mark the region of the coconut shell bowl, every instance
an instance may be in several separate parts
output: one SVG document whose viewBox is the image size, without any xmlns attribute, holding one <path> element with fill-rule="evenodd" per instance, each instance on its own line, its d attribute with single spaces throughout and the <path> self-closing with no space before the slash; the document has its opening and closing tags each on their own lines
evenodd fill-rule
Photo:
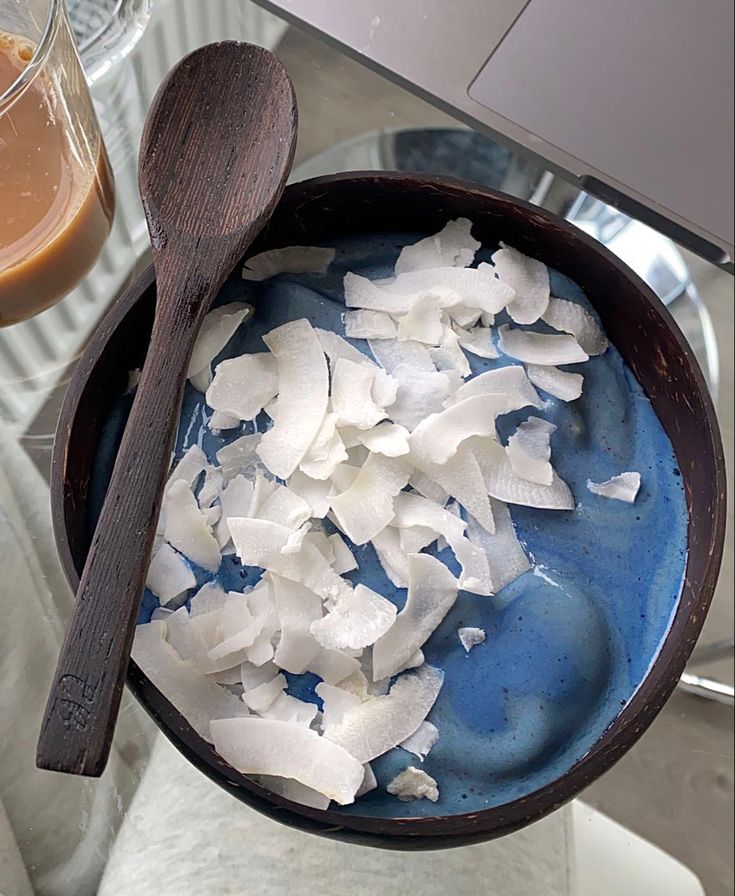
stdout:
<svg viewBox="0 0 735 896">
<path fill-rule="evenodd" d="M 643 469 L 643 500 L 635 511 L 626 505 L 609 511 L 625 530 L 631 554 L 617 542 L 574 527 L 576 511 L 553 518 L 550 531 L 583 571 L 568 590 L 551 587 L 543 576 L 517 580 L 493 598 L 463 594 L 426 647 L 426 659 L 446 672 L 443 692 L 431 718 L 441 735 L 424 767 L 441 785 L 440 801 L 401 802 L 386 792 L 385 783 L 410 762 L 387 754 L 375 768 L 381 787 L 345 807 L 317 809 L 293 803 L 230 767 L 131 660 L 126 683 L 171 742 L 211 780 L 254 809 L 295 828 L 350 842 L 397 849 L 434 849 L 475 843 L 508 834 L 555 810 L 608 770 L 641 737 L 673 691 L 700 632 L 715 588 L 723 548 L 725 519 L 725 473 L 722 447 L 713 405 L 694 356 L 665 307 L 633 272 L 597 242 L 563 221 L 535 207 L 472 184 L 420 175 L 352 173 L 290 185 L 250 254 L 291 245 L 316 245 L 399 233 L 416 239 L 439 231 L 451 218 L 471 219 L 474 236 L 492 251 L 501 241 L 547 264 L 557 279 L 582 290 L 595 309 L 609 339 L 648 398 L 673 451 L 671 468 L 681 499 L 681 515 L 649 511 L 645 484 L 661 478 Z M 155 300 L 154 274 L 150 268 L 116 302 L 96 331 L 73 374 L 57 430 L 51 485 L 56 544 L 72 589 L 78 583 L 129 406 L 129 372 L 139 368 L 147 350 Z M 297 291 L 279 307 L 277 324 L 292 317 L 308 317 L 317 327 L 339 327 L 339 310 L 310 302 Z M 648 555 L 670 556 L 681 568 L 677 588 L 658 585 Z M 178 448 L 191 421 L 200 420 L 205 397 L 187 386 Z M 250 301 L 238 265 L 214 304 Z M 575 454 L 559 470 L 583 505 L 587 470 L 579 470 Z M 457 626 L 483 626 L 488 640 L 467 655 L 457 640 Z M 522 508 L 514 520 L 522 540 L 538 519 Z M 589 427 L 583 451 L 602 451 L 597 431 Z M 571 409 L 569 421 L 584 426 L 584 414 Z M 148 619 L 152 607 L 145 597 L 140 619 Z M 381 251 L 398 253 L 387 238 Z M 632 426 L 624 415 L 614 426 Z"/>
</svg>

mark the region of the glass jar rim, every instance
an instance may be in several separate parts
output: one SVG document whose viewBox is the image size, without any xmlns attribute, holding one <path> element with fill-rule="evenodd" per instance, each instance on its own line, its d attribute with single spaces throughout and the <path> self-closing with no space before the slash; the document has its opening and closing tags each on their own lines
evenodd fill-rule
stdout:
<svg viewBox="0 0 735 896">
<path fill-rule="evenodd" d="M 48 15 L 41 36 L 37 43 L 32 57 L 17 77 L 4 92 L 0 93 L 0 114 L 35 77 L 38 72 L 43 66 L 48 56 L 53 39 L 56 27 L 63 12 L 64 0 L 49 0 Z"/>
</svg>

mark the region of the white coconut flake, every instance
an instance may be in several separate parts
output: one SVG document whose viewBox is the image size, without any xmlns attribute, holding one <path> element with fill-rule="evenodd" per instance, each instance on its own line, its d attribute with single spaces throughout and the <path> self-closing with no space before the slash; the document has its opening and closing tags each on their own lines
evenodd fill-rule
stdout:
<svg viewBox="0 0 735 896">
<path fill-rule="evenodd" d="M 343 441 L 336 427 L 340 416 L 336 413 L 327 413 L 315 438 L 300 463 L 299 468 L 301 472 L 311 478 L 319 480 L 328 480 L 336 467 L 347 459 L 348 455 Z"/>
<path fill-rule="evenodd" d="M 330 541 L 325 532 L 312 528 L 306 535 L 303 542 L 313 544 L 324 558 L 330 565 L 334 566 L 334 556 L 333 545 Z"/>
<path fill-rule="evenodd" d="M 310 323 L 305 318 L 285 323 L 262 338 L 276 358 L 278 369 L 279 391 L 277 418 L 272 428 L 264 434 L 257 449 L 260 458 L 274 475 L 286 479 L 293 473 L 319 431 L 327 410 L 329 379 L 327 365 L 319 340 Z"/>
<path fill-rule="evenodd" d="M 452 323 L 453 328 L 471 329 L 479 324 L 487 328 L 493 324 L 495 315 L 490 314 L 485 317 L 491 322 L 487 324 L 481 322 L 482 314 L 478 309 L 468 307 L 464 305 L 454 305 L 447 309 L 446 312 Z"/>
<path fill-rule="evenodd" d="M 459 581 L 459 587 L 477 594 L 488 595 L 493 593 L 493 585 L 487 560 L 483 552 L 464 538 L 465 523 L 456 515 L 419 495 L 403 492 L 395 498 L 394 507 L 395 515 L 391 525 L 401 528 L 401 547 L 408 554 L 416 553 L 436 540 L 438 536 L 442 536 L 453 551 L 462 569 Z M 416 533 L 416 539 L 411 543 L 405 536 Z"/>
<path fill-rule="evenodd" d="M 349 310 L 344 314 L 345 333 L 348 338 L 361 339 L 391 339 L 396 337 L 397 329 L 396 321 L 387 313 L 382 311 L 373 311 L 365 309 Z"/>
<path fill-rule="evenodd" d="M 371 395 L 372 399 L 378 406 L 387 408 L 395 402 L 397 396 L 398 384 L 394 378 L 381 369 L 377 367 L 371 390 Z"/>
<path fill-rule="evenodd" d="M 506 409 L 506 399 L 504 395 L 481 394 L 471 397 L 452 405 L 447 409 L 427 417 L 416 426 L 410 436 L 411 460 L 423 467 L 427 463 L 443 465 L 456 453 L 462 442 L 474 436 L 483 436 L 497 438 L 495 423 L 496 416 Z"/>
<path fill-rule="evenodd" d="M 327 537 L 333 551 L 333 560 L 332 565 L 336 574 L 343 575 L 358 568 L 358 564 L 352 552 L 338 532 Z"/>
<path fill-rule="evenodd" d="M 166 640 L 167 623 L 163 620 L 137 625 L 131 654 L 134 661 L 160 692 L 181 714 L 198 734 L 208 742 L 212 742 L 210 734 L 210 723 L 213 718 L 247 716 L 250 712 L 240 699 L 180 659 L 173 648 Z"/>
<path fill-rule="evenodd" d="M 499 279 L 515 291 L 515 299 L 508 307 L 508 312 L 514 321 L 521 324 L 533 324 L 544 314 L 548 307 L 550 296 L 549 274 L 546 265 L 510 247 L 504 246 L 493 254 L 492 261 Z"/>
<path fill-rule="evenodd" d="M 136 390 L 141 378 L 142 372 L 141 368 L 135 368 L 128 371 L 127 382 L 127 387 L 124 394 L 128 395 L 134 393 Z"/>
<path fill-rule="evenodd" d="M 433 529 L 418 525 L 416 526 L 403 526 L 399 528 L 400 545 L 403 552 L 407 555 L 421 552 L 425 548 L 437 540 L 437 532 Z M 396 516 L 391 524 L 396 526 Z M 398 495 L 397 500 L 402 496 Z"/>
<path fill-rule="evenodd" d="M 302 725 L 309 727 L 317 716 L 318 708 L 315 704 L 300 700 L 282 691 L 267 709 L 261 712 L 260 716 L 265 719 L 273 719 Z"/>
<path fill-rule="evenodd" d="M 260 666 L 271 661 L 274 655 L 274 649 L 272 641 L 276 630 L 276 627 L 270 628 L 266 627 L 254 641 L 251 647 L 246 650 L 246 657 L 249 662 L 256 666 Z"/>
<path fill-rule="evenodd" d="M 326 810 L 331 802 L 329 798 L 308 787 L 294 780 L 274 776 L 262 775 L 259 777 L 259 783 L 268 790 L 297 804 L 317 809 Z"/>
<path fill-rule="evenodd" d="M 395 274 L 399 275 L 408 272 L 437 268 L 452 267 L 466 268 L 472 263 L 476 252 L 482 244 L 471 236 L 472 222 L 465 218 L 459 218 L 447 223 L 439 233 L 425 238 L 414 244 L 403 248 L 400 253 L 395 266 Z"/>
<path fill-rule="evenodd" d="M 315 331 L 323 351 L 328 356 L 330 368 L 332 371 L 340 357 L 358 364 L 365 364 L 369 366 L 375 367 L 374 362 L 363 354 L 343 338 L 336 333 L 318 328 Z"/>
<path fill-rule="evenodd" d="M 462 627 L 458 629 L 458 637 L 466 653 L 470 652 L 472 648 L 485 642 L 486 638 L 486 633 L 484 629 L 476 627 Z"/>
<path fill-rule="evenodd" d="M 167 618 L 167 639 L 182 660 L 190 664 L 200 672 L 206 674 L 217 671 L 217 666 L 210 661 L 208 656 L 211 646 L 216 642 L 219 619 L 219 614 L 215 612 L 191 617 L 183 605 Z"/>
<path fill-rule="evenodd" d="M 204 509 L 202 511 L 205 521 L 210 528 L 213 528 L 219 520 L 221 516 L 221 508 L 218 504 Z"/>
<path fill-rule="evenodd" d="M 218 672 L 212 673 L 212 678 L 217 682 L 215 683 L 229 687 L 240 685 L 239 667 L 233 667 L 232 669 L 224 670 Z"/>
<path fill-rule="evenodd" d="M 356 430 L 358 441 L 371 451 L 389 457 L 399 457 L 409 453 L 409 431 L 404 427 L 394 423 L 382 422 L 368 430 Z"/>
<path fill-rule="evenodd" d="M 407 313 L 420 299 L 421 293 L 417 292 L 405 295 L 397 294 L 372 281 L 368 278 L 354 273 L 347 273 L 344 278 L 343 283 L 346 308 L 352 309 L 361 309 L 366 311 L 398 315 Z"/>
<path fill-rule="evenodd" d="M 439 292 L 444 298 L 444 306 L 455 320 L 463 326 L 478 319 L 481 314 L 496 314 L 503 310 L 515 297 L 514 289 L 496 279 L 494 267 L 484 261 L 476 268 L 444 267 L 403 273 L 396 277 L 394 281 L 383 288 L 397 295 L 422 295 Z M 457 318 L 457 309 L 464 309 Z"/>
<path fill-rule="evenodd" d="M 531 364 L 550 366 L 578 363 L 587 361 L 589 357 L 579 345 L 574 337 L 566 334 L 562 335 L 545 334 L 503 326 L 499 330 L 499 343 L 501 351 L 505 354 L 518 360 Z"/>
<path fill-rule="evenodd" d="M 345 713 L 360 706 L 362 702 L 360 697 L 340 687 L 322 682 L 316 685 L 315 692 L 323 702 L 322 728 L 337 726 L 341 724 Z"/>
<path fill-rule="evenodd" d="M 387 633 L 374 644 L 373 651 L 373 681 L 394 675 L 406 668 L 408 662 L 417 650 L 422 647 L 455 603 L 458 591 L 458 582 L 442 563 L 430 555 L 416 554 L 408 557 L 409 577 L 406 604 Z"/>
<path fill-rule="evenodd" d="M 577 303 L 559 298 L 552 297 L 546 310 L 542 316 L 543 321 L 556 330 L 573 335 L 583 350 L 590 356 L 603 354 L 607 349 L 609 343 L 599 323 L 587 310 Z"/>
<path fill-rule="evenodd" d="M 362 785 L 361 785 L 356 794 L 356 799 L 377 788 L 377 780 L 369 763 L 364 763 L 365 774 Z"/>
<path fill-rule="evenodd" d="M 563 371 L 553 366 L 544 366 L 529 364 L 527 368 L 528 377 L 533 384 L 543 391 L 561 400 L 568 402 L 578 399 L 582 393 L 584 378 L 582 374 Z"/>
<path fill-rule="evenodd" d="M 216 582 L 211 581 L 204 584 L 191 599 L 190 604 L 190 616 L 194 617 L 198 615 L 202 615 L 221 610 L 227 599 L 226 593 L 220 584 Z"/>
<path fill-rule="evenodd" d="M 567 484 L 554 471 L 551 484 L 541 485 L 522 478 L 514 472 L 504 448 L 491 440 L 473 440 L 473 450 L 481 468 L 487 492 L 490 496 L 506 503 L 515 504 L 549 510 L 574 510 L 574 499 Z"/>
<path fill-rule="evenodd" d="M 396 401 L 390 406 L 389 415 L 393 422 L 411 431 L 424 419 L 431 414 L 442 411 L 453 390 L 450 378 L 444 373 L 437 372 L 434 368 L 429 372 L 418 370 L 407 364 L 401 364 L 394 368 L 392 375 L 398 385 Z"/>
<path fill-rule="evenodd" d="M 253 497 L 253 483 L 239 473 L 227 483 L 220 496 L 222 512 L 221 516 L 215 527 L 214 533 L 221 550 L 227 546 L 231 539 L 228 521 L 230 517 L 245 517 L 249 515 L 251 505 Z"/>
<path fill-rule="evenodd" d="M 164 541 L 153 554 L 148 570 L 146 581 L 146 585 L 159 600 L 161 604 L 167 604 L 196 586 L 196 579 L 190 567 L 183 557 Z"/>
<path fill-rule="evenodd" d="M 495 594 L 530 568 L 530 563 L 517 537 L 508 506 L 494 499 L 490 499 L 495 525 L 495 533 L 491 535 L 472 517 L 468 515 L 466 532 L 468 539 L 485 553 L 489 566 Z"/>
<path fill-rule="evenodd" d="M 230 593 L 227 601 L 220 613 L 218 629 L 219 642 L 208 651 L 208 660 L 217 669 L 225 669 L 237 665 L 251 658 L 251 651 L 257 640 L 267 631 L 269 639 L 273 633 L 277 622 L 274 609 L 264 582 L 247 595 Z"/>
<path fill-rule="evenodd" d="M 241 518 L 231 517 L 229 521 L 229 528 L 237 555 L 244 565 L 270 568 L 275 558 L 291 552 L 286 549 L 298 543 L 294 539 L 295 533 L 287 527 L 271 521 L 252 518 Z M 299 531 L 302 542 L 307 529 L 303 527 Z"/>
<path fill-rule="evenodd" d="M 242 271 L 242 279 L 248 281 L 263 281 L 279 274 L 324 274 L 334 259 L 336 253 L 336 249 L 311 246 L 291 246 L 265 251 L 247 259 Z"/>
<path fill-rule="evenodd" d="M 222 718 L 211 723 L 211 736 L 217 753 L 233 767 L 245 774 L 264 774 L 293 779 L 343 805 L 353 802 L 356 794 L 364 779 L 363 765 L 346 750 L 303 725 L 276 720 L 260 719 L 238 719 Z"/>
<path fill-rule="evenodd" d="M 246 478 L 253 479 L 259 469 L 264 469 L 256 454 L 256 450 L 262 437 L 259 432 L 242 436 L 218 450 L 216 456 L 225 480 L 227 481 L 242 473 Z"/>
<path fill-rule="evenodd" d="M 197 495 L 197 499 L 200 509 L 204 511 L 212 507 L 215 501 L 219 499 L 224 483 L 224 479 L 221 468 L 208 465 L 205 471 L 205 475 L 200 489 Z"/>
<path fill-rule="evenodd" d="M 398 679 L 387 694 L 366 700 L 356 707 L 345 712 L 340 724 L 325 728 L 324 738 L 340 746 L 362 763 L 369 762 L 406 740 L 426 718 L 436 699 L 443 683 L 444 673 L 426 664 L 416 672 L 405 674 Z"/>
<path fill-rule="evenodd" d="M 239 327 L 253 312 L 253 307 L 245 303 L 236 302 L 213 309 L 205 316 L 191 355 L 187 376 L 192 385 L 201 392 L 205 392 L 212 381 L 211 364 L 214 359 L 225 347 Z"/>
<path fill-rule="evenodd" d="M 442 309 L 444 305 L 444 297 L 431 293 L 427 293 L 418 300 L 407 313 L 399 317 L 396 336 L 399 341 L 414 341 L 434 346 L 441 341 L 444 327 Z"/>
<path fill-rule="evenodd" d="M 212 382 L 206 392 L 206 402 L 214 410 L 242 420 L 253 420 L 277 394 L 279 390 L 279 384 L 276 359 L 272 354 L 263 352 L 244 355 L 223 361 L 217 365 Z"/>
<path fill-rule="evenodd" d="M 494 522 L 482 471 L 469 442 L 461 445 L 453 456 L 443 465 L 419 462 L 417 465 L 422 472 L 437 484 L 480 522 L 488 532 L 494 532 Z"/>
<path fill-rule="evenodd" d="M 205 569 L 213 572 L 218 569 L 221 561 L 219 546 L 198 506 L 197 501 L 185 480 L 178 480 L 169 486 L 166 496 L 166 521 L 164 533 L 165 540 L 193 562 Z"/>
<path fill-rule="evenodd" d="M 455 371 L 460 377 L 465 378 L 471 374 L 471 368 L 466 356 L 459 342 L 459 337 L 450 326 L 443 324 L 442 329 L 442 335 L 436 346 L 429 349 L 430 356 L 438 371 Z"/>
<path fill-rule="evenodd" d="M 361 466 L 365 463 L 370 454 L 369 451 L 363 444 L 359 443 L 348 450 L 348 459 L 349 467 L 359 470 Z M 343 467 L 347 467 L 346 463 Z M 352 482 L 349 483 L 351 486 Z"/>
<path fill-rule="evenodd" d="M 407 555 L 401 542 L 399 529 L 388 526 L 372 537 L 371 542 L 379 561 L 386 575 L 395 587 L 404 588 L 408 586 L 408 564 Z"/>
<path fill-rule="evenodd" d="M 596 483 L 591 480 L 587 479 L 587 487 L 589 491 L 596 495 L 629 503 L 634 503 L 640 487 L 641 479 L 639 472 L 625 472 L 601 483 Z"/>
<path fill-rule="evenodd" d="M 333 685 L 341 684 L 352 675 L 360 672 L 360 664 L 358 659 L 349 656 L 346 652 L 321 648 L 315 659 L 311 662 L 308 671 L 322 678 L 325 683 Z"/>
<path fill-rule="evenodd" d="M 274 658 L 276 664 L 287 671 L 296 674 L 301 674 L 307 670 L 319 651 L 319 645 L 310 631 L 310 625 L 322 617 L 322 598 L 299 583 L 274 575 L 272 579 L 273 595 L 279 619 L 281 634 Z"/>
<path fill-rule="evenodd" d="M 399 744 L 401 748 L 415 756 L 422 762 L 430 752 L 432 748 L 439 738 L 439 732 L 436 726 L 428 721 L 424 721 L 411 736 Z"/>
<path fill-rule="evenodd" d="M 270 681 L 260 684 L 253 688 L 243 693 L 243 702 L 254 712 L 264 712 L 285 689 L 287 684 L 285 677 L 281 673 Z"/>
<path fill-rule="evenodd" d="M 366 700 L 377 693 L 365 672 L 369 667 L 371 660 L 371 656 L 370 651 L 360 651 L 360 667 L 348 677 L 339 682 L 339 687 L 360 698 L 361 701 Z M 387 693 L 389 689 L 389 683 L 381 693 Z M 344 651 L 345 654 L 350 651 Z"/>
<path fill-rule="evenodd" d="M 279 671 L 278 667 L 272 662 L 267 662 L 260 666 L 256 666 L 247 661 L 240 665 L 239 669 L 240 675 L 240 681 L 244 690 L 250 690 L 261 684 L 270 681 L 278 675 Z"/>
<path fill-rule="evenodd" d="M 249 601 L 249 593 L 229 591 L 225 602 L 220 609 L 219 614 L 214 614 L 217 620 L 216 635 L 216 641 L 220 642 L 240 633 L 253 624 L 254 618 Z M 260 589 L 267 589 L 267 583 L 261 581 L 256 588 Z"/>
<path fill-rule="evenodd" d="M 206 470 L 209 464 L 207 456 L 199 445 L 195 444 L 187 449 L 169 475 L 167 482 L 166 491 L 170 485 L 179 480 L 184 480 L 190 488 L 193 490 L 202 472 Z"/>
<path fill-rule="evenodd" d="M 219 612 L 215 611 L 191 617 L 183 605 L 177 610 L 166 617 L 167 629 L 166 638 L 181 659 L 203 674 L 211 674 L 217 671 L 217 666 L 209 660 L 208 654 L 211 647 L 216 643 L 219 623 Z"/>
<path fill-rule="evenodd" d="M 498 358 L 500 354 L 498 350 L 495 346 L 492 339 L 492 329 L 488 327 L 477 326 L 470 329 L 466 329 L 455 325 L 453 328 L 459 339 L 459 343 L 464 350 L 479 357 L 490 359 Z"/>
<path fill-rule="evenodd" d="M 541 418 L 531 416 L 525 421 L 520 423 L 515 433 L 509 438 L 506 452 L 514 473 L 524 479 L 543 485 L 551 485 L 553 478 L 553 469 L 550 462 L 551 454 L 550 436 L 558 429 L 555 425 Z"/>
<path fill-rule="evenodd" d="M 506 396 L 505 413 L 525 407 L 530 406 L 540 409 L 544 406 L 521 365 L 511 365 L 482 373 L 462 384 L 450 398 L 448 403 L 455 404 L 459 402 L 478 395 L 489 394 L 502 395 Z"/>
<path fill-rule="evenodd" d="M 387 791 L 402 801 L 409 801 L 426 798 L 433 802 L 437 802 L 439 798 L 439 793 L 437 782 L 425 772 L 410 765 L 387 785 Z"/>
<path fill-rule="evenodd" d="M 245 659 L 255 666 L 261 666 L 271 661 L 274 655 L 273 638 L 278 628 L 278 618 L 267 583 L 263 582 L 262 585 L 257 586 L 248 594 L 248 605 L 258 625 L 262 627 L 260 633 L 245 651 Z"/>
<path fill-rule="evenodd" d="M 239 427 L 241 422 L 239 416 L 231 415 L 221 411 L 213 411 L 213 412 L 207 423 L 209 430 L 215 434 L 219 434 L 224 431 Z"/>
<path fill-rule="evenodd" d="M 329 511 L 331 503 L 331 497 L 335 492 L 333 482 L 313 479 L 301 471 L 296 471 L 288 480 L 289 488 L 295 493 L 305 500 L 311 509 L 311 516 L 315 518 L 324 518 Z"/>
<path fill-rule="evenodd" d="M 396 369 L 403 365 L 415 372 L 435 373 L 436 370 L 427 346 L 417 341 L 400 341 L 396 339 L 370 340 L 369 345 L 371 351 L 379 365 L 390 375 L 395 375 Z"/>
<path fill-rule="evenodd" d="M 270 496 L 274 493 L 278 486 L 276 481 L 257 473 L 253 482 L 253 491 L 252 496 L 248 510 L 245 516 L 252 517 L 257 517 L 261 509 Z"/>
<path fill-rule="evenodd" d="M 337 601 L 348 596 L 352 589 L 351 584 L 337 574 L 315 546 L 303 542 L 301 550 L 297 553 L 274 554 L 268 555 L 264 552 L 263 563 L 258 564 L 284 578 L 301 583 L 308 589 L 321 596 L 324 600 Z"/>
<path fill-rule="evenodd" d="M 409 485 L 416 491 L 430 500 L 444 507 L 449 499 L 449 494 L 443 489 L 424 474 L 419 471 L 414 471 L 409 481 Z"/>
<path fill-rule="evenodd" d="M 311 509 L 309 504 L 292 490 L 285 486 L 277 486 L 274 490 L 264 501 L 257 511 L 258 518 L 274 522 L 293 530 L 297 529 L 311 517 Z"/>
<path fill-rule="evenodd" d="M 327 615 L 311 623 L 310 630 L 320 645 L 328 649 L 357 649 L 369 646 L 388 631 L 396 617 L 396 606 L 385 598 L 363 585 L 359 583 L 350 595 L 337 603 Z"/>
<path fill-rule="evenodd" d="M 366 543 L 389 523 L 393 516 L 393 499 L 407 483 L 411 472 L 411 467 L 399 458 L 388 458 L 372 453 L 360 470 L 351 486 L 346 490 L 332 498 L 331 505 L 333 513 L 340 528 L 354 544 L 358 545 Z"/>
<path fill-rule="evenodd" d="M 332 372 L 331 401 L 332 407 L 336 415 L 336 421 L 339 426 L 354 426 L 360 429 L 370 429 L 387 416 L 385 410 L 374 402 L 372 396 L 372 387 L 375 377 L 375 370 L 362 364 L 357 364 L 344 359 L 338 359 Z"/>
</svg>

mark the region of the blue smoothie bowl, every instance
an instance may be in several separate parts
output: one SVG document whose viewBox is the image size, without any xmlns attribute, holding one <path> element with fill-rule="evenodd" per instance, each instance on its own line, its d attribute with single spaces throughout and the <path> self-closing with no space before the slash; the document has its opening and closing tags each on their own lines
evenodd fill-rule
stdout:
<svg viewBox="0 0 735 896">
<path fill-rule="evenodd" d="M 474 185 L 420 175 L 357 173 L 317 179 L 290 186 L 251 253 L 295 244 L 334 246 L 337 254 L 326 275 L 282 275 L 264 283 L 244 283 L 237 267 L 214 303 L 249 301 L 256 311 L 217 359 L 263 349 L 261 335 L 289 319 L 307 317 L 313 324 L 343 334 L 341 284 L 345 271 L 385 277 L 402 246 L 438 230 L 451 218 L 468 217 L 485 253 L 494 251 L 501 240 L 549 265 L 553 295 L 583 304 L 599 316 L 612 347 L 586 364 L 584 396 L 569 406 L 548 396 L 544 415 L 555 424 L 554 462 L 576 498 L 575 510 L 557 513 L 513 506 L 512 515 L 521 542 L 532 555 L 533 568 L 489 599 L 461 592 L 454 607 L 424 647 L 427 662 L 445 671 L 445 684 L 430 716 L 441 736 L 422 767 L 440 783 L 440 801 L 404 803 L 387 793 L 384 786 L 409 763 L 407 753 L 395 748 L 372 764 L 380 786 L 349 806 L 320 810 L 299 805 L 271 792 L 225 763 L 132 661 L 127 684 L 169 738 L 201 771 L 241 800 L 277 820 L 308 831 L 353 842 L 401 849 L 458 846 L 507 834 L 556 809 L 608 769 L 643 733 L 674 689 L 703 624 L 717 579 L 724 541 L 725 481 L 723 453 L 712 403 L 697 363 L 669 313 L 642 281 L 598 243 L 560 219 L 528 204 Z M 78 582 L 132 399 L 128 391 L 128 372 L 141 365 L 147 348 L 155 300 L 154 274 L 149 269 L 107 314 L 79 362 L 68 391 L 57 433 L 52 478 L 54 524 L 59 551 L 72 588 Z M 210 412 L 202 394 L 187 385 L 176 452 L 198 441 L 210 456 L 243 431 L 214 435 L 205 427 Z M 599 482 L 624 469 L 640 471 L 644 485 L 634 505 L 603 499 L 585 489 L 588 475 Z M 369 545 L 355 550 L 360 569 L 350 576 L 403 605 L 406 592 L 389 584 Z M 216 578 L 229 590 L 240 590 L 261 575 L 226 556 Z M 456 635 L 459 626 L 478 626 L 487 632 L 487 641 L 466 654 Z M 315 676 L 289 676 L 288 692 L 316 703 Z M 146 591 L 138 621 L 147 622 L 158 601 Z M 509 433 L 526 414 L 519 412 L 501 421 Z M 476 359 L 475 373 L 508 362 Z"/>
</svg>

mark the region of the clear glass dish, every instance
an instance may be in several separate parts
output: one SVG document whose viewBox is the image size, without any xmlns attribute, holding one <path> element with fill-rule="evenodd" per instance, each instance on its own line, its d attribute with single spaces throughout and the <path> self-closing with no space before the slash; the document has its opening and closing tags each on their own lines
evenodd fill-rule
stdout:
<svg viewBox="0 0 735 896">
<path fill-rule="evenodd" d="M 89 84 L 93 84 L 136 46 L 145 29 L 151 14 L 151 0 L 67 0 L 68 11 Z"/>
</svg>

